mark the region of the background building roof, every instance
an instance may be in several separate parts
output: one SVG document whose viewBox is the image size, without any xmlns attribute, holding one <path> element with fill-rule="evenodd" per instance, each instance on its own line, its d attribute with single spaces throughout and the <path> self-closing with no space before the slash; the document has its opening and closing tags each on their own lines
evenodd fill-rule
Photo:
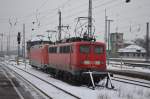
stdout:
<svg viewBox="0 0 150 99">
<path fill-rule="evenodd" d="M 138 52 L 145 53 L 146 51 L 143 47 L 133 44 L 134 45 L 130 45 L 124 48 L 119 49 L 118 52 Z"/>
</svg>

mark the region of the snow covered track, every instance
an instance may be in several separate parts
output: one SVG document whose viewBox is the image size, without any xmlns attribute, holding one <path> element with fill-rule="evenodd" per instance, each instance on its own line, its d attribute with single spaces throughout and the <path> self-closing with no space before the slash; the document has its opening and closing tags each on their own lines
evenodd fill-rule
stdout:
<svg viewBox="0 0 150 99">
<path fill-rule="evenodd" d="M 150 73 L 148 72 L 143 72 L 132 70 L 121 70 L 115 69 L 112 69 L 108 70 L 108 71 L 114 74 L 126 76 L 136 78 L 147 80 L 149 80 L 150 82 Z"/>
<path fill-rule="evenodd" d="M 70 99 L 79 99 L 81 98 L 65 90 L 60 88 L 61 87 L 58 87 L 55 85 L 37 76 L 22 69 L 15 66 L 10 66 L 4 65 L 6 66 L 10 69 L 12 70 L 21 76 L 33 85 L 34 82 L 34 86 L 47 96 L 51 99 L 63 99 L 61 98 Z M 49 90 L 50 89 L 52 90 Z"/>
<path fill-rule="evenodd" d="M 113 77 L 112 80 L 125 83 L 131 84 L 144 87 L 149 88 L 150 88 L 150 83 L 145 82 L 143 81 L 139 81 L 132 79 L 125 78 L 119 77 Z"/>
<path fill-rule="evenodd" d="M 12 80 L 14 79 L 11 79 L 11 78 L 6 71 L 1 65 L 0 68 L 2 71 L 1 71 L 4 75 L 6 77 L 4 81 L 4 76 L 3 78 L 1 75 L 1 78 L 3 81 L 1 81 L 1 86 L 0 87 L 2 87 L 2 85 L 4 86 L 3 87 L 5 86 L 4 85 L 6 86 L 9 87 L 9 90 L 12 90 L 11 87 L 13 88 L 15 92 L 13 98 L 19 99 L 17 98 L 24 99 L 25 99 L 18 89 L 15 83 L 17 83 Z M 2 98 L 7 98 L 3 96 L 2 96 L 0 96 Z M 8 91 L 9 93 L 13 93 L 10 91 L 10 92 Z M 8 99 L 10 97 L 8 96 L 7 96 Z M 3 85 L 3 82 L 5 84 Z M 5 92 L 4 89 L 3 91 Z"/>
</svg>

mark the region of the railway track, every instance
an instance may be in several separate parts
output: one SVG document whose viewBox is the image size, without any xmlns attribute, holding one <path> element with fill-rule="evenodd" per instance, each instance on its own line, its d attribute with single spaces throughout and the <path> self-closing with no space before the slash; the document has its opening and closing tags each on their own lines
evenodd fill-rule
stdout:
<svg viewBox="0 0 150 99">
<path fill-rule="evenodd" d="M 46 97 L 46 99 L 54 99 L 48 95 L 43 91 L 37 87 L 24 77 L 22 76 L 18 73 L 11 69 L 13 72 L 14 73 L 19 77 L 23 79 L 22 80 L 26 82 L 32 86 Z M 10 68 L 6 67 L 5 66 L 5 70 L 6 68 L 10 70 Z"/>
<path fill-rule="evenodd" d="M 150 66 L 150 63 L 148 62 L 136 62 L 132 61 L 134 62 L 130 61 L 132 62 L 128 61 L 122 61 L 122 62 L 121 64 L 121 60 L 116 62 L 114 61 L 115 62 L 110 62 L 110 64 L 115 65 L 121 65 L 119 66 L 124 65 L 130 67 L 137 67 L 148 68 L 149 70 Z"/>
<path fill-rule="evenodd" d="M 116 81 L 130 84 L 139 86 L 143 87 L 150 88 L 150 83 L 142 81 L 138 81 L 138 80 L 131 79 L 120 77 L 113 77 L 112 80 Z"/>
<path fill-rule="evenodd" d="M 7 91 L 8 93 L 15 94 L 11 97 L 9 96 L 6 97 L 8 98 L 24 99 L 26 98 L 21 94 L 21 93 L 17 87 L 17 83 L 16 85 L 17 81 L 16 83 L 12 78 L 11 76 L 10 78 L 10 72 L 8 75 L 8 73 L 1 65 L 0 68 L 1 72 L 0 70 L 1 74 L 0 77 L 1 77 L 0 81 L 1 79 L 0 87 L 7 87 L 10 89 L 8 90 Z M 5 97 L 7 96 L 2 97 L 4 96 L 0 96 L 2 98 L 7 98 Z M 2 90 L 5 92 L 6 93 L 6 90 Z M 9 91 L 9 90 L 13 90 L 14 91 Z M 3 74 L 5 75 L 2 75 Z"/>
<path fill-rule="evenodd" d="M 25 79 L 31 84 L 39 90 L 41 91 L 39 92 L 41 92 L 48 97 L 50 98 L 48 99 L 55 99 L 53 98 L 57 99 L 61 99 L 65 97 L 65 99 L 81 99 L 81 98 L 73 94 L 72 93 L 65 90 L 57 86 L 52 83 L 45 80 L 37 76 L 22 69 L 15 66 L 12 67 L 15 67 L 15 70 L 8 66 L 7 67 L 12 70 L 20 76 Z M 39 79 L 37 80 L 41 82 L 46 85 L 48 85 L 45 87 L 49 88 L 48 87 L 52 89 L 55 93 L 59 93 L 58 96 L 59 97 L 52 96 L 50 95 L 46 92 L 41 89 L 37 86 L 33 84 L 30 80 L 28 80 L 19 73 L 16 72 L 16 68 L 18 72 L 19 71 L 29 76 L 32 76 L 34 80 L 35 79 Z"/>
</svg>

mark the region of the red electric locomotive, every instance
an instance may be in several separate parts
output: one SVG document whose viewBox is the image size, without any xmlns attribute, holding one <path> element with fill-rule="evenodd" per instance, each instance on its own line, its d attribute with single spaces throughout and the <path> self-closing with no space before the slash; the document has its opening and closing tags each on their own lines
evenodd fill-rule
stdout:
<svg viewBox="0 0 150 99">
<path fill-rule="evenodd" d="M 27 44 L 27 55 L 30 61 L 30 65 L 33 67 L 44 69 L 48 66 L 49 62 L 48 64 L 48 45 L 52 43 L 53 42 L 47 41 L 28 41 Z"/>
<path fill-rule="evenodd" d="M 31 61 L 30 61 L 32 65 L 33 66 L 44 69 L 45 68 L 47 67 L 48 63 L 48 52 L 47 48 L 48 50 L 48 45 L 34 45 L 36 46 L 32 46 L 31 49 L 30 55 L 32 55 L 30 57 Z"/>
<path fill-rule="evenodd" d="M 58 77 L 61 78 L 62 78 L 68 81 L 69 80 L 73 81 L 74 79 L 80 81 L 85 81 L 87 82 L 82 75 L 83 75 L 84 71 L 85 72 L 91 71 L 102 72 L 106 71 L 106 57 L 105 44 L 100 42 L 96 42 L 80 41 L 81 42 L 76 42 L 62 43 L 53 45 L 49 45 L 48 53 L 49 59 L 49 63 L 48 67 L 52 69 L 54 74 Z M 100 79 L 100 77 L 98 76 L 96 77 L 94 77 L 95 82 L 98 82 Z"/>
<path fill-rule="evenodd" d="M 106 69 L 106 56 L 105 45 L 104 43 L 96 42 L 87 42 L 84 41 L 80 42 L 65 43 L 54 45 L 49 45 L 49 65 L 52 65 L 53 68 L 55 68 L 63 70 L 74 73 L 76 71 L 80 71 L 90 69 L 88 70 L 105 71 Z"/>
<path fill-rule="evenodd" d="M 42 42 L 34 45 L 30 47 L 30 52 L 28 52 L 30 56 L 29 58 L 30 60 L 30 64 L 34 67 L 44 69 L 52 74 L 56 77 L 67 81 L 87 82 L 88 78 L 83 75 L 83 73 L 90 71 L 93 72 L 105 72 L 106 70 L 106 55 L 105 44 L 100 42 L 79 41 L 78 41 L 76 41 L 72 42 L 57 43 L 49 44 L 43 44 Z M 99 82 L 102 77 L 102 75 L 92 75 L 95 77 L 93 77 L 95 82 Z"/>
<path fill-rule="evenodd" d="M 92 27 L 92 9 L 91 0 L 89 0 L 89 10 L 88 17 L 78 17 L 78 20 L 77 25 L 81 18 L 82 19 L 88 19 L 88 24 L 84 27 L 87 27 L 87 31 L 84 32 L 83 37 L 73 37 L 65 40 L 65 43 L 61 38 L 61 28 L 58 28 L 60 32 L 58 36 L 59 40 L 58 42 L 53 43 L 49 41 L 49 42 L 40 41 L 30 42 L 27 43 L 28 56 L 30 60 L 30 64 L 34 67 L 37 67 L 45 70 L 49 72 L 55 76 L 53 77 L 55 77 L 68 81 L 74 81 L 86 83 L 90 82 L 93 86 L 94 87 L 95 86 L 94 82 L 98 83 L 99 81 L 105 77 L 107 77 L 107 82 L 106 86 L 108 83 L 108 79 L 110 79 L 110 76 L 108 72 L 106 72 L 106 51 L 105 44 L 101 42 L 95 42 L 96 40 L 93 34 Z M 83 33 L 83 27 L 80 32 Z M 61 27 L 61 24 L 58 26 Z M 61 16 L 58 17 L 61 18 Z M 75 31 L 77 30 L 76 28 Z"/>
</svg>

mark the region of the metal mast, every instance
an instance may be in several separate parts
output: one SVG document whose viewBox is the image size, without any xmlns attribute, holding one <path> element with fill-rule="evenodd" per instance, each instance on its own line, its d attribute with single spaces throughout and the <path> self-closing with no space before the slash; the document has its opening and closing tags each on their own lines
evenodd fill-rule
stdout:
<svg viewBox="0 0 150 99">
<path fill-rule="evenodd" d="M 89 0 L 89 5 L 88 18 L 88 36 L 91 37 L 92 35 L 92 0 Z"/>
<path fill-rule="evenodd" d="M 2 37 L 1 40 L 1 54 L 0 55 L 4 56 L 2 55 L 4 55 L 3 52 L 3 38 L 4 34 L 2 32 L 0 35 Z"/>
<path fill-rule="evenodd" d="M 59 15 L 59 21 L 58 32 L 59 30 L 58 39 L 60 42 L 61 38 L 62 35 L 61 34 L 62 32 L 60 31 L 64 28 L 67 28 L 68 30 L 69 26 L 70 25 L 62 25 L 61 19 L 62 21 L 61 17 L 61 13 L 60 9 L 58 13 Z"/>
<path fill-rule="evenodd" d="M 146 61 L 150 60 L 149 59 L 149 54 L 150 56 L 149 51 L 149 22 L 145 23 L 147 24 L 146 30 L 147 28 L 146 35 Z"/>
<path fill-rule="evenodd" d="M 106 44 L 107 44 L 107 20 L 106 9 L 105 10 L 105 35 L 104 39 Z M 107 47 L 107 46 L 106 45 L 106 47 Z"/>
<path fill-rule="evenodd" d="M 24 52 L 25 46 L 25 24 L 23 24 L 23 35 L 22 48 L 22 55 L 24 59 L 25 54 L 25 50 Z"/>
<path fill-rule="evenodd" d="M 59 10 L 58 14 L 59 12 L 59 21 L 58 32 L 59 30 L 58 39 L 60 42 L 61 38 L 61 11 Z"/>
</svg>

